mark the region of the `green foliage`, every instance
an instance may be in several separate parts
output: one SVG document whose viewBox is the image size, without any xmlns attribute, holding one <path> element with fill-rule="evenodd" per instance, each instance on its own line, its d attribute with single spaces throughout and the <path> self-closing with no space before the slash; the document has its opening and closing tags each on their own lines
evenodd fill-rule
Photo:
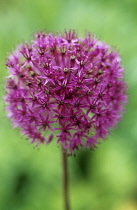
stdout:
<svg viewBox="0 0 137 210">
<path fill-rule="evenodd" d="M 126 107 L 126 111 L 122 120 L 106 141 L 101 143 L 98 149 L 94 151 L 85 151 L 77 152 L 75 157 L 69 157 L 70 189 L 71 203 L 72 209 L 79 210 L 133 210 L 137 209 L 136 203 L 137 185 L 136 181 L 137 171 L 136 159 L 137 157 L 137 101 L 136 97 L 137 83 L 137 72 L 136 68 L 137 64 L 136 54 L 137 48 L 137 43 L 136 39 L 137 29 L 136 21 L 137 17 L 136 8 L 137 10 L 137 4 L 136 0 L 118 0 L 114 1 L 104 0 L 95 1 L 87 0 L 70 0 L 66 1 L 60 0 L 28 0 L 21 1 L 14 0 L 8 1 L 0 0 L 0 15 L 0 97 L 3 98 L 4 94 L 4 78 L 8 75 L 5 65 L 5 60 L 7 53 L 14 49 L 19 43 L 27 40 L 31 40 L 33 33 L 45 29 L 49 32 L 61 31 L 65 29 L 76 29 L 81 36 L 88 31 L 93 33 L 118 50 L 122 57 L 124 66 L 126 70 L 125 75 L 125 79 L 128 84 L 128 89 L 129 101 Z M 54 209 L 59 210 L 63 209 L 62 188 L 62 176 L 60 148 L 56 147 L 55 140 L 47 147 L 43 145 L 39 149 L 35 148 L 19 134 L 19 130 L 14 130 L 5 115 L 3 99 L 0 102 L 0 198 L 0 209 L 5 210 L 32 210 Z"/>
</svg>

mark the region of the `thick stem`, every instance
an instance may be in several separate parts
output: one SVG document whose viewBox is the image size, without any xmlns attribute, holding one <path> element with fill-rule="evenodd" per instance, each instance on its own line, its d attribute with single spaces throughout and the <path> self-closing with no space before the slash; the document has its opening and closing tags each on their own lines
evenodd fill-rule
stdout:
<svg viewBox="0 0 137 210">
<path fill-rule="evenodd" d="M 70 210 L 69 203 L 68 188 L 68 177 L 67 162 L 67 156 L 66 152 L 62 147 L 62 160 L 63 166 L 62 164 L 63 168 L 63 181 L 64 195 L 64 200 L 65 210 Z"/>
</svg>

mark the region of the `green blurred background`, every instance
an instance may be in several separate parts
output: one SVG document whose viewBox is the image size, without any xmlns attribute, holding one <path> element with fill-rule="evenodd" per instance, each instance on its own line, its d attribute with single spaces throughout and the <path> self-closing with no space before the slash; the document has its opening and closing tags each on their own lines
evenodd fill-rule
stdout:
<svg viewBox="0 0 137 210">
<path fill-rule="evenodd" d="M 124 116 L 117 127 L 106 140 L 99 145 L 99 148 L 94 151 L 84 150 L 77 152 L 76 157 L 69 157 L 70 195 L 72 210 L 136 210 L 137 208 L 137 147 L 137 99 L 136 95 L 137 87 L 137 0 L 117 0 L 113 1 L 105 0 L 92 1 L 88 0 L 65 0 L 0 0 L 0 97 L 3 98 L 4 94 L 4 78 L 8 75 L 5 65 L 5 60 L 8 52 L 15 49 L 18 44 L 27 40 L 31 40 L 34 32 L 45 29 L 49 32 L 61 32 L 65 29 L 76 29 L 82 37 L 86 31 L 94 33 L 100 38 L 118 50 L 122 58 L 125 69 L 125 78 L 128 84 L 128 93 L 129 97 Z M 63 210 L 62 185 L 62 179 L 61 156 L 60 148 L 56 146 L 55 140 L 47 147 L 43 145 L 40 149 L 36 148 L 27 141 L 20 135 L 18 130 L 14 130 L 5 115 L 3 99 L 0 102 L 0 210 Z"/>
</svg>

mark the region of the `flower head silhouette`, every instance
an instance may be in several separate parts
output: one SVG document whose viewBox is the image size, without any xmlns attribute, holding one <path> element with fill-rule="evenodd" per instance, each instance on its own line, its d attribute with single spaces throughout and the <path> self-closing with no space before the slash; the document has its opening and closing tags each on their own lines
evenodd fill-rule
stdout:
<svg viewBox="0 0 137 210">
<path fill-rule="evenodd" d="M 57 143 L 62 145 L 65 150 L 70 154 L 81 146 L 95 148 L 99 138 L 104 139 L 109 132 L 109 129 L 115 126 L 121 116 L 126 99 L 126 86 L 123 80 L 123 70 L 120 58 L 117 52 L 111 50 L 109 46 L 93 37 L 90 33 L 83 39 L 78 37 L 75 31 L 65 31 L 63 35 L 58 35 L 48 34 L 41 32 L 35 35 L 35 39 L 29 44 L 20 45 L 16 50 L 10 54 L 7 60 L 7 67 L 9 71 L 9 75 L 6 82 L 6 95 L 5 99 L 8 116 L 12 121 L 13 125 L 20 128 L 23 133 L 33 142 L 38 143 L 51 142 L 56 132 Z M 45 131 L 50 130 L 49 137 L 45 137 Z"/>
</svg>

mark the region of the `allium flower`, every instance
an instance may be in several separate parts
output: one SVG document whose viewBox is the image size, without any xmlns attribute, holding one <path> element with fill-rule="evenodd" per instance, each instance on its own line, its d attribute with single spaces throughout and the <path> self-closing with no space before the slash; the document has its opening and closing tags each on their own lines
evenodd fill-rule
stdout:
<svg viewBox="0 0 137 210">
<path fill-rule="evenodd" d="M 50 143 L 56 130 L 57 143 L 62 145 L 64 149 L 66 149 L 69 154 L 73 153 L 74 149 L 79 149 L 80 146 L 87 147 L 94 149 L 100 138 L 104 139 L 109 132 L 109 129 L 115 126 L 121 116 L 126 99 L 126 85 L 122 78 L 124 69 L 121 66 L 121 61 L 117 52 L 111 51 L 110 47 L 89 34 L 83 39 L 78 37 L 75 31 L 67 31 L 62 35 L 46 34 L 42 32 L 35 35 L 35 39 L 29 44 L 20 45 L 17 50 L 11 53 L 7 60 L 7 67 L 9 71 L 9 75 L 6 82 L 6 95 L 5 99 L 7 106 L 8 117 L 12 120 L 13 125 L 20 128 L 23 133 L 33 142 L 38 143 Z M 48 140 L 44 137 L 47 131 L 50 131 Z"/>
</svg>

